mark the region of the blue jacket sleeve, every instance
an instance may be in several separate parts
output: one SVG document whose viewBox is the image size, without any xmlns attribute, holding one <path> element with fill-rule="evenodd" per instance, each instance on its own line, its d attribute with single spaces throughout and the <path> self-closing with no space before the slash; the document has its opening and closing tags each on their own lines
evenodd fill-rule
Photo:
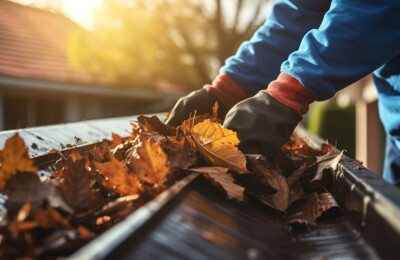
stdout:
<svg viewBox="0 0 400 260">
<path fill-rule="evenodd" d="M 305 33 L 314 28 L 318 28 L 323 18 L 324 14 L 328 11 L 330 4 L 330 0 L 277 0 L 273 7 L 269 16 L 264 24 L 260 27 L 249 41 L 243 43 L 238 50 L 236 54 L 228 59 L 220 71 L 227 74 L 237 82 L 249 95 L 253 95 L 260 90 L 266 88 L 269 82 L 275 79 L 279 73 L 282 62 L 286 60 L 291 52 L 297 50 Z"/>
<path fill-rule="evenodd" d="M 330 98 L 339 90 L 372 72 L 400 53 L 400 0 L 333 0 L 330 8 L 324 17 L 320 27 L 312 30 L 305 35 L 298 50 L 292 53 L 282 65 L 281 70 L 291 75 L 300 81 L 314 96 L 318 100 L 324 100 Z"/>
</svg>

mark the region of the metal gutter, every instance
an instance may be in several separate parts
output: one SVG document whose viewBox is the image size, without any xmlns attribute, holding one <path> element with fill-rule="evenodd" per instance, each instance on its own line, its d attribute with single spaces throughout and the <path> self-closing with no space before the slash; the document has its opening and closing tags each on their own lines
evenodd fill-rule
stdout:
<svg viewBox="0 0 400 260">
<path fill-rule="evenodd" d="M 321 223 L 316 230 L 303 233 L 294 233 L 289 230 L 282 217 L 268 208 L 252 200 L 242 203 L 222 199 L 212 187 L 196 175 L 191 175 L 163 193 L 72 255 L 70 259 L 106 259 L 111 258 L 136 259 L 173 258 L 183 259 L 192 258 L 202 259 L 217 258 L 281 259 L 340 258 L 363 259 L 398 259 L 397 247 L 400 243 L 400 190 L 372 173 L 359 163 L 345 156 L 340 162 L 338 170 L 328 188 L 335 197 L 344 213 L 344 217 Z M 131 129 L 129 122 L 136 116 L 101 120 L 94 120 L 54 126 L 31 128 L 20 131 L 8 131 L 0 133 L 0 147 L 4 145 L 5 139 L 16 132 L 20 133 L 29 142 L 37 142 L 39 152 L 30 152 L 38 160 L 47 156 L 43 150 L 73 141 L 77 137 L 81 138 L 81 149 L 94 144 L 116 132 L 122 135 Z M 313 136 L 303 129 L 298 129 L 298 133 L 315 145 L 323 141 L 317 137 Z"/>
</svg>

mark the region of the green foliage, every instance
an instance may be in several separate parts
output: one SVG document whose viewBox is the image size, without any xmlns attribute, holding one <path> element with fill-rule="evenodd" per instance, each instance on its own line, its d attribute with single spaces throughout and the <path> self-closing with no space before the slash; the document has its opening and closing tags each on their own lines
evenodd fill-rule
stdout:
<svg viewBox="0 0 400 260">
<path fill-rule="evenodd" d="M 165 30 L 162 23 L 157 22 L 157 15 L 150 16 L 148 12 L 138 2 L 133 5 L 121 5 L 122 1 L 105 1 L 104 9 L 100 10 L 97 16 L 103 18 L 98 20 L 96 27 L 92 32 L 88 33 L 78 32 L 71 37 L 69 48 L 69 53 L 72 65 L 89 69 L 93 73 L 107 82 L 124 87 L 130 87 L 134 84 L 137 87 L 152 87 L 156 78 L 167 77 L 170 69 L 166 66 L 174 66 L 188 82 L 197 80 L 190 71 L 190 65 L 183 63 L 184 59 L 174 46 L 166 39 Z M 168 65 L 166 61 L 174 61 L 173 64 Z"/>
<path fill-rule="evenodd" d="M 152 88 L 161 80 L 185 87 L 189 90 L 198 88 L 202 85 L 210 82 L 225 59 L 234 53 L 239 44 L 252 33 L 259 23 L 260 19 L 253 19 L 241 31 L 238 25 L 239 21 L 235 21 L 230 25 L 223 21 L 222 7 L 218 5 L 213 6 L 206 1 L 194 1 L 158 0 L 150 1 L 130 0 L 103 0 L 103 5 L 95 15 L 96 21 L 94 29 L 89 32 L 78 32 L 72 36 L 69 45 L 69 51 L 70 62 L 73 66 L 87 69 L 95 74 L 97 78 L 110 84 L 123 87 Z M 242 12 L 243 4 L 241 0 L 237 0 L 236 13 Z M 247 0 L 247 2 L 260 2 L 255 8 L 260 7 L 263 0 Z M 254 14 L 258 17 L 260 12 L 258 8 Z M 220 4 L 221 0 L 214 1 Z"/>
<path fill-rule="evenodd" d="M 327 139 L 331 143 L 337 146 L 338 149 L 345 149 L 348 156 L 354 159 L 355 155 L 355 107 L 342 108 L 333 103 L 325 102 L 321 102 L 313 105 L 310 110 L 309 114 L 308 129 L 313 133 L 322 138 Z"/>
</svg>

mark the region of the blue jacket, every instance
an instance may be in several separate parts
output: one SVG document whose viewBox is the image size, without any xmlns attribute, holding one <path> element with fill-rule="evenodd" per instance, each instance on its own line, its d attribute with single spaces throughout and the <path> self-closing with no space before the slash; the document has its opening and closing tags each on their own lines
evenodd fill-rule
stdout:
<svg viewBox="0 0 400 260">
<path fill-rule="evenodd" d="M 325 100 L 331 97 L 338 91 L 372 72 L 379 94 L 379 104 L 380 116 L 386 131 L 400 151 L 400 0 L 277 0 L 267 20 L 257 31 L 249 41 L 243 43 L 236 54 L 227 60 L 221 71 L 227 74 L 241 85 L 249 95 L 253 95 L 260 90 L 265 88 L 269 82 L 275 79 L 280 71 L 286 72 L 300 81 L 314 96 L 318 100 Z"/>
</svg>

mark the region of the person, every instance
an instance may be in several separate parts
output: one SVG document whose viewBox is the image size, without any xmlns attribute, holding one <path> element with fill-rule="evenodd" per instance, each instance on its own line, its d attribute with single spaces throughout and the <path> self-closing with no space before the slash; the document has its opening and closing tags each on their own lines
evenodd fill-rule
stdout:
<svg viewBox="0 0 400 260">
<path fill-rule="evenodd" d="M 185 119 L 195 110 L 199 113 L 210 112 L 213 103 L 217 100 L 223 108 L 220 115 L 224 118 L 224 127 L 237 131 L 240 141 L 240 149 L 246 153 L 264 154 L 269 160 L 273 159 L 283 144 L 288 140 L 312 102 L 326 100 L 330 98 L 338 91 L 371 73 L 378 91 L 379 114 L 387 135 L 387 143 L 384 174 L 384 179 L 400 186 L 400 2 L 396 0 L 331 0 L 277 0 L 265 22 L 248 41 L 242 43 L 235 55 L 227 59 L 219 74 L 212 83 L 180 99 L 175 105 L 166 123 L 176 126 Z"/>
</svg>

